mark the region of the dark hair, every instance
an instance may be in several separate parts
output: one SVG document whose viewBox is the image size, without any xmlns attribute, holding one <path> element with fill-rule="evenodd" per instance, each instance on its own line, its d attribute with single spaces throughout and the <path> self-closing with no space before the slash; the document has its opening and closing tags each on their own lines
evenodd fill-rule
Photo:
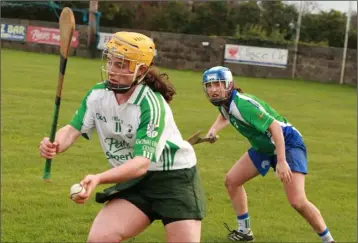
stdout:
<svg viewBox="0 0 358 243">
<path fill-rule="evenodd" d="M 146 85 L 150 87 L 153 91 L 158 92 L 162 95 L 167 102 L 167 103 L 171 103 L 169 102 L 172 101 L 173 97 L 176 93 L 174 86 L 169 82 L 169 78 L 167 74 L 165 73 L 160 73 L 160 72 L 156 67 L 152 66 L 151 65 L 148 72 L 144 78 L 143 81 Z"/>
<path fill-rule="evenodd" d="M 240 93 L 244 93 L 243 89 L 239 88 L 234 88 Z"/>
<path fill-rule="evenodd" d="M 237 88 L 234 81 L 233 84 L 233 89 L 238 91 L 240 93 L 244 93 L 244 90 L 238 87 Z"/>
</svg>

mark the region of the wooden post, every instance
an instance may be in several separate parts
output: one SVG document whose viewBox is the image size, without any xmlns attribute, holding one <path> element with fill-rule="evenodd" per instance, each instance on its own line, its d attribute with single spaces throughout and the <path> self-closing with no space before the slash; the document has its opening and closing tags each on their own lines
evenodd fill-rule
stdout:
<svg viewBox="0 0 358 243">
<path fill-rule="evenodd" d="M 296 28 L 295 49 L 294 47 L 294 56 L 292 68 L 292 77 L 290 78 L 294 79 L 296 77 L 296 73 L 297 57 L 298 46 L 300 35 L 300 31 L 302 18 L 302 14 L 304 5 L 304 2 L 302 1 L 300 1 L 300 3 L 298 17 Z"/>
<path fill-rule="evenodd" d="M 348 9 L 346 23 L 345 37 L 343 51 L 343 55 L 341 69 L 340 80 L 340 84 L 343 84 L 344 82 L 344 76 L 346 61 L 346 57 L 348 41 L 350 27 L 351 17 L 351 12 L 352 8 L 351 1 L 349 1 L 348 4 L 349 4 Z"/>
<path fill-rule="evenodd" d="M 89 11 L 88 33 L 87 47 L 89 51 L 90 55 L 91 58 L 95 58 L 96 52 L 96 28 L 96 13 L 98 9 L 98 0 L 90 0 Z"/>
</svg>

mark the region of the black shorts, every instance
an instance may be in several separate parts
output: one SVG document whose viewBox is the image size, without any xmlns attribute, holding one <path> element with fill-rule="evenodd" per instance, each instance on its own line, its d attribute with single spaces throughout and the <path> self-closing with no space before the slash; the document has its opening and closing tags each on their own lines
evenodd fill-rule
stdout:
<svg viewBox="0 0 358 243">
<path fill-rule="evenodd" d="M 116 198 L 124 199 L 130 202 L 146 214 L 151 222 L 158 219 L 162 220 L 164 225 L 177 221 L 191 219 L 200 220 L 205 217 L 205 199 L 201 183 L 200 176 L 197 170 L 196 166 L 191 168 L 168 171 L 149 171 L 142 177 L 125 183 L 121 183 L 107 189 L 102 193 L 96 193 L 96 201 L 100 203 Z"/>
</svg>

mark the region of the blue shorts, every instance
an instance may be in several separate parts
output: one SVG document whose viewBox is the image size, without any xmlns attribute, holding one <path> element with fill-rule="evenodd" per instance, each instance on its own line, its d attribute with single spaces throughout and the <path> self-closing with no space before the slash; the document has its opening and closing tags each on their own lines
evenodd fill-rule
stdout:
<svg viewBox="0 0 358 243">
<path fill-rule="evenodd" d="M 291 171 L 298 172 L 303 174 L 307 174 L 307 155 L 305 147 L 292 147 L 286 149 L 286 160 L 291 170 Z M 275 155 L 271 156 L 261 153 L 257 151 L 252 148 L 251 147 L 248 151 L 249 156 L 259 173 L 264 177 L 271 167 L 275 170 L 277 162 L 277 156 Z"/>
</svg>

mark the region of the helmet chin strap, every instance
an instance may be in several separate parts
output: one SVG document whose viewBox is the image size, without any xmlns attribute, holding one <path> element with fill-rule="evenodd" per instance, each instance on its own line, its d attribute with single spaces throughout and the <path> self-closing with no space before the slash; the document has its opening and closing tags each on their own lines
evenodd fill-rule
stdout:
<svg viewBox="0 0 358 243">
<path fill-rule="evenodd" d="M 123 85 L 119 84 L 114 84 L 109 81 L 110 80 L 105 80 L 104 83 L 107 89 L 112 91 L 117 94 L 118 93 L 123 94 L 127 92 L 134 86 L 138 84 L 138 81 L 133 82 L 130 86 Z"/>
<path fill-rule="evenodd" d="M 214 100 L 209 98 L 210 102 L 214 105 L 216 106 L 225 105 L 229 99 L 230 99 L 232 94 L 232 90 L 228 90 L 227 93 L 226 97 L 225 98 L 221 98 L 215 99 Z"/>
<path fill-rule="evenodd" d="M 116 94 L 124 94 L 128 92 L 131 88 L 133 86 L 129 86 L 131 87 L 127 87 L 122 89 L 112 89 L 112 91 Z"/>
<path fill-rule="evenodd" d="M 227 100 L 227 98 L 221 98 L 223 99 L 218 99 L 214 100 L 210 99 L 210 101 L 213 105 L 218 106 L 225 104 Z"/>
</svg>

